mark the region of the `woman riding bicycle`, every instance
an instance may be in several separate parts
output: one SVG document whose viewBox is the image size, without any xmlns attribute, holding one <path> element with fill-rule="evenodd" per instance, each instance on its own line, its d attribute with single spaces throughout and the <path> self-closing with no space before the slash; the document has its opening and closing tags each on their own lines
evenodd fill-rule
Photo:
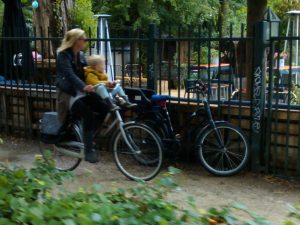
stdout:
<svg viewBox="0 0 300 225">
<path fill-rule="evenodd" d="M 83 124 L 83 140 L 85 151 L 85 160 L 89 162 L 94 163 L 98 161 L 96 152 L 93 148 L 93 137 L 96 121 L 95 122 L 94 111 L 101 115 L 98 117 L 103 120 L 108 111 L 106 104 L 102 101 L 101 97 L 94 93 L 94 89 L 93 85 L 87 85 L 84 81 L 84 68 L 86 65 L 86 61 L 82 51 L 86 46 L 86 39 L 85 32 L 80 29 L 72 29 L 66 33 L 60 47 L 57 49 L 57 77 L 58 99 L 58 112 L 59 118 L 62 123 L 66 121 L 66 118 L 69 112 L 74 116 L 80 118 Z"/>
</svg>

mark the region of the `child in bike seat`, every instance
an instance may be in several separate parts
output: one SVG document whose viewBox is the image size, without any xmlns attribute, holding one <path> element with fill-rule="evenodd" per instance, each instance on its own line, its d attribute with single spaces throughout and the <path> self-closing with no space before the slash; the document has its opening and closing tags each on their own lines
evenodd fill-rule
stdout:
<svg viewBox="0 0 300 225">
<path fill-rule="evenodd" d="M 98 55 L 93 55 L 87 58 L 87 62 L 88 66 L 84 68 L 85 72 L 85 81 L 87 85 L 94 85 L 95 91 L 105 102 L 108 106 L 111 112 L 119 108 L 114 102 L 112 98 L 110 98 L 110 94 L 116 99 L 119 106 L 127 108 L 131 108 L 136 106 L 136 104 L 131 103 L 128 98 L 123 89 L 119 83 L 119 81 L 108 81 L 108 77 L 105 71 L 105 57 Z"/>
</svg>

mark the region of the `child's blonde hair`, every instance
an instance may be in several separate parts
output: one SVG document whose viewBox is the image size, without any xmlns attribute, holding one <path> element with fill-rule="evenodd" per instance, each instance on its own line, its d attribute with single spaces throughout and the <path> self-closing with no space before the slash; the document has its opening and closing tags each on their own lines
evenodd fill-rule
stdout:
<svg viewBox="0 0 300 225">
<path fill-rule="evenodd" d="M 87 62 L 88 66 L 94 66 L 100 63 L 105 63 L 105 57 L 101 55 L 92 55 L 87 58 Z"/>
</svg>

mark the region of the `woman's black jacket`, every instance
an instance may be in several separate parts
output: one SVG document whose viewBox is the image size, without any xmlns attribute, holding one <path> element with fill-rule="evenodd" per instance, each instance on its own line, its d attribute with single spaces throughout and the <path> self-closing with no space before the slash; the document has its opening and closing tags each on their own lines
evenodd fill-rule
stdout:
<svg viewBox="0 0 300 225">
<path fill-rule="evenodd" d="M 56 64 L 57 72 L 57 79 L 56 83 L 58 88 L 62 91 L 72 96 L 76 96 L 76 91 L 83 91 L 84 86 L 86 85 L 84 81 L 84 68 L 86 65 L 86 61 L 83 52 L 79 53 L 75 56 L 71 48 L 70 48 L 58 53 Z"/>
</svg>

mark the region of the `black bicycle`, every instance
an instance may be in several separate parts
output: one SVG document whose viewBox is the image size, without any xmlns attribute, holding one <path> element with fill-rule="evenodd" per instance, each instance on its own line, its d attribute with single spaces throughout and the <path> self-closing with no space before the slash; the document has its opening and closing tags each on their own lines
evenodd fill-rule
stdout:
<svg viewBox="0 0 300 225">
<path fill-rule="evenodd" d="M 246 166 L 249 159 L 249 148 L 246 136 L 240 128 L 226 121 L 216 121 L 214 120 L 211 112 L 210 105 L 207 99 L 208 90 L 205 84 L 200 80 L 195 80 L 193 89 L 197 94 L 199 100 L 201 96 L 202 105 L 194 112 L 190 116 L 184 125 L 176 132 L 174 131 L 167 107 L 167 102 L 171 98 L 168 96 L 160 95 L 156 95 L 154 91 L 146 89 L 127 88 L 126 92 L 132 102 L 136 102 L 139 106 L 138 108 L 136 121 L 141 121 L 154 129 L 161 138 L 165 149 L 181 149 L 182 144 L 180 135 L 181 131 L 187 128 L 191 128 L 190 124 L 195 117 L 199 118 L 203 118 L 203 110 L 205 116 L 201 123 L 197 125 L 195 130 L 194 145 L 197 154 L 202 165 L 211 173 L 218 176 L 230 176 L 238 173 Z M 171 148 L 174 144 L 177 148 Z"/>
</svg>

